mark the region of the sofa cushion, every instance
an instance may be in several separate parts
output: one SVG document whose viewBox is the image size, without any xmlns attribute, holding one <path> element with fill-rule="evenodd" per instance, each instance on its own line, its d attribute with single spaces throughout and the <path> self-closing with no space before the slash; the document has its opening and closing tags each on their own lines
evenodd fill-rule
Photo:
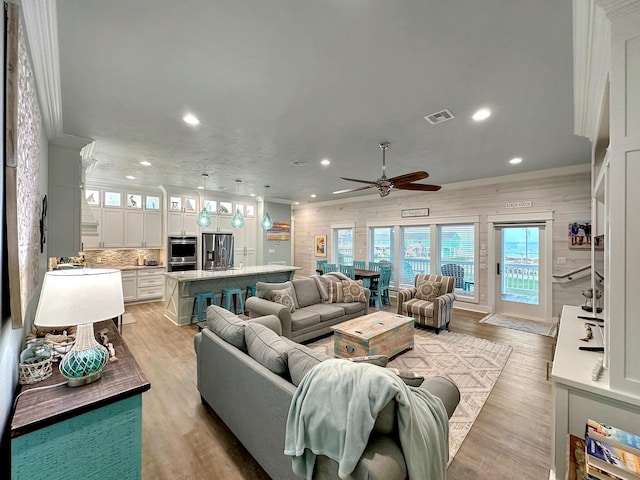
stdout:
<svg viewBox="0 0 640 480">
<path fill-rule="evenodd" d="M 299 308 L 294 288 L 292 282 L 288 281 L 286 282 L 278 283 L 256 282 L 256 297 L 272 301 L 272 297 L 271 290 L 280 290 L 288 287 L 292 288 L 293 292 L 295 308 Z"/>
<path fill-rule="evenodd" d="M 390 370 L 401 378 L 405 384 L 410 386 L 419 387 L 425 380 L 424 376 L 417 375 L 416 373 L 406 370 L 402 370 L 394 368 L 388 367 L 389 371 Z"/>
<path fill-rule="evenodd" d="M 364 312 L 366 306 L 366 302 L 357 302 L 347 303 L 342 302 L 336 303 L 334 305 L 343 309 L 346 315 L 350 315 L 362 312 Z"/>
<path fill-rule="evenodd" d="M 316 312 L 309 309 L 309 307 L 305 307 L 307 308 L 297 310 L 291 314 L 291 330 L 294 331 L 303 330 L 309 327 L 311 327 L 320 323 L 320 315 Z"/>
<path fill-rule="evenodd" d="M 319 321 L 323 322 L 335 319 L 345 315 L 344 309 L 334 304 L 327 304 L 320 303 L 312 305 L 305 307 L 305 310 L 319 314 Z"/>
<path fill-rule="evenodd" d="M 356 302 L 366 302 L 365 292 L 363 287 L 362 280 L 342 280 L 343 296 L 343 301 L 347 303 Z"/>
<path fill-rule="evenodd" d="M 305 278 L 291 281 L 295 290 L 295 294 L 297 301 L 296 308 L 303 308 L 307 306 L 319 303 L 322 303 L 322 298 L 316 282 L 313 278 Z"/>
<path fill-rule="evenodd" d="M 403 311 L 411 316 L 416 315 L 420 317 L 433 318 L 433 302 L 422 300 L 416 298 L 412 298 L 402 304 Z"/>
<path fill-rule="evenodd" d="M 282 338 L 266 326 L 252 322 L 245 325 L 245 338 L 248 353 L 253 359 L 273 372 L 277 374 L 282 375 L 288 372 L 287 361 L 287 350 L 291 347 Z"/>
<path fill-rule="evenodd" d="M 287 307 L 290 312 L 294 312 L 296 307 L 295 308 L 294 294 L 292 288 L 288 287 L 280 290 L 272 290 L 271 293 L 273 302 L 281 304 Z"/>
<path fill-rule="evenodd" d="M 442 284 L 441 282 L 433 282 L 428 280 L 424 280 L 419 282 L 417 286 L 416 297 L 421 300 L 432 301 L 439 296 Z"/>
<path fill-rule="evenodd" d="M 245 321 L 241 319 L 231 312 L 221 307 L 214 305 L 210 305 L 206 311 L 206 316 L 208 328 L 225 341 L 230 344 L 244 351 L 247 350 L 245 339 Z"/>
<path fill-rule="evenodd" d="M 287 351 L 289 375 L 293 384 L 298 386 L 306 373 L 317 364 L 332 357 L 320 352 L 315 351 L 303 345 L 296 345 Z"/>
<path fill-rule="evenodd" d="M 337 281 L 336 278 L 326 274 L 324 275 L 316 275 L 312 277 L 316 283 L 319 292 L 323 303 L 329 303 L 329 293 L 330 283 Z"/>
</svg>

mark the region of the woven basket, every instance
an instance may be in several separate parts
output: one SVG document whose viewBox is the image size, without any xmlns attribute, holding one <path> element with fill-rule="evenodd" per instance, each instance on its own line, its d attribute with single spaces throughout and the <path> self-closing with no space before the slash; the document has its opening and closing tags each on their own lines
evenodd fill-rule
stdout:
<svg viewBox="0 0 640 480">
<path fill-rule="evenodd" d="M 19 363 L 19 383 L 23 385 L 37 383 L 51 376 L 52 372 L 52 358 L 48 358 L 40 362 L 27 364 L 28 363 Z"/>
</svg>

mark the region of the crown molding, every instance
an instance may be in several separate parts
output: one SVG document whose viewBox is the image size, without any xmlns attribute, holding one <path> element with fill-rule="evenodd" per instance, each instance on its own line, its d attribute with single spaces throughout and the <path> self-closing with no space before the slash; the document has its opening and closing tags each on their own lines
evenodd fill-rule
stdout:
<svg viewBox="0 0 640 480">
<path fill-rule="evenodd" d="M 52 140 L 62 135 L 63 131 L 59 52 L 57 16 L 56 11 L 56 0 L 22 0 L 21 4 L 26 32 L 30 49 L 35 81 L 39 99 L 42 119 L 48 139 Z"/>
<path fill-rule="evenodd" d="M 637 10 L 640 10 L 640 0 L 594 0 L 606 13 L 608 17 L 612 19 L 625 16 Z"/>
<path fill-rule="evenodd" d="M 610 67 L 610 46 L 611 30 L 610 23 L 605 10 L 596 4 L 594 0 L 573 0 L 573 32 L 574 130 L 575 134 L 586 137 L 593 143 L 597 139 L 599 121 L 602 103 L 606 89 Z"/>
</svg>

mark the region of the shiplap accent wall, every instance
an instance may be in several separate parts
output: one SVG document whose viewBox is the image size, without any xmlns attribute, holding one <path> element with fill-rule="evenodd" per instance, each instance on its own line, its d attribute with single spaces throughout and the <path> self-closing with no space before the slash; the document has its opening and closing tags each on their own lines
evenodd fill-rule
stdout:
<svg viewBox="0 0 640 480">
<path fill-rule="evenodd" d="M 590 175 L 589 167 L 581 168 L 568 169 L 571 173 L 561 169 L 549 170 L 547 175 L 539 172 L 527 179 L 526 176 L 496 178 L 494 183 L 484 181 L 478 186 L 469 181 L 467 186 L 448 185 L 438 192 L 422 193 L 410 193 L 395 191 L 385 198 L 373 195 L 330 202 L 293 206 L 294 265 L 302 267 L 297 276 L 307 276 L 315 273 L 316 260 L 313 239 L 314 234 L 327 234 L 329 260 L 333 249 L 330 226 L 340 224 L 355 224 L 354 249 L 354 260 L 367 260 L 367 223 L 394 225 L 416 224 L 417 218 L 402 219 L 401 209 L 430 208 L 429 217 L 420 218 L 421 224 L 436 223 L 439 218 L 449 220 L 459 217 L 479 216 L 479 245 L 488 245 L 487 215 L 508 213 L 553 212 L 553 244 L 552 248 L 553 264 L 552 274 L 562 274 L 591 263 L 590 250 L 569 250 L 567 226 L 570 221 L 591 219 Z M 553 315 L 559 315 L 563 304 L 581 304 L 584 300 L 580 291 L 590 287 L 589 277 L 569 283 L 553 285 Z M 479 294 L 477 304 L 460 302 L 457 306 L 483 311 L 488 309 L 487 293 L 488 287 L 487 270 L 478 268 L 476 282 Z M 507 209 L 504 202 L 529 201 L 533 202 L 530 208 Z M 556 265 L 557 257 L 566 257 L 566 265 Z"/>
</svg>

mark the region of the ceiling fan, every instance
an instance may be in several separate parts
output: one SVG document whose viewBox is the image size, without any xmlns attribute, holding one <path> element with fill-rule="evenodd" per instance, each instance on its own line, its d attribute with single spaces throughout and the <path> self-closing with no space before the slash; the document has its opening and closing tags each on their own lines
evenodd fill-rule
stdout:
<svg viewBox="0 0 640 480">
<path fill-rule="evenodd" d="M 390 178 L 386 178 L 385 171 L 386 167 L 385 162 L 385 153 L 390 144 L 389 142 L 381 142 L 379 145 L 383 153 L 383 161 L 382 176 L 374 181 L 363 180 L 341 177 L 344 180 L 368 184 L 367 186 L 337 191 L 332 194 L 342 194 L 362 190 L 373 187 L 377 188 L 381 197 L 387 196 L 393 188 L 406 190 L 429 191 L 437 191 L 441 189 L 441 186 L 437 185 L 422 184 L 413 182 L 427 178 L 429 174 L 423 171 L 418 171 Z"/>
</svg>

